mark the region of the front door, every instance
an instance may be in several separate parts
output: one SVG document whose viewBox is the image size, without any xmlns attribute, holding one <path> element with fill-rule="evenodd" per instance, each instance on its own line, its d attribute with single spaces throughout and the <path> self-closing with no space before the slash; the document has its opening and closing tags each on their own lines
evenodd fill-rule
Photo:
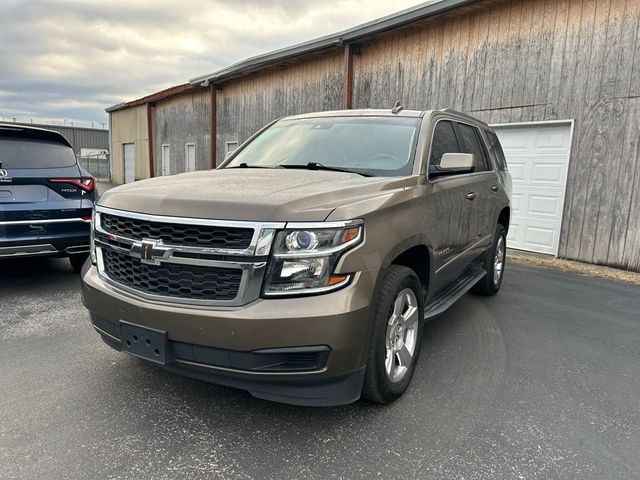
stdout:
<svg viewBox="0 0 640 480">
<path fill-rule="evenodd" d="M 474 173 L 466 178 L 468 189 L 467 198 L 471 202 L 470 223 L 470 229 L 474 232 L 471 236 L 467 251 L 465 252 L 466 262 L 470 261 L 485 250 L 491 243 L 495 230 L 496 215 L 495 200 L 496 193 L 494 189 L 498 184 L 497 177 L 490 160 L 487 150 L 483 143 L 481 132 L 476 126 L 460 122 L 454 122 L 460 146 L 462 152 L 474 155 Z"/>
<path fill-rule="evenodd" d="M 473 218 L 475 199 L 469 196 L 477 188 L 473 180 L 474 174 L 464 174 L 436 177 L 433 172 L 438 167 L 445 153 L 462 153 L 457 134 L 453 122 L 449 120 L 441 120 L 436 123 L 432 140 L 428 174 L 431 192 L 425 196 L 426 224 L 430 230 L 426 233 L 432 253 L 432 267 L 435 273 L 430 290 L 434 292 L 453 278 L 466 266 L 464 258 L 471 245 L 478 240 L 477 221 Z"/>
</svg>

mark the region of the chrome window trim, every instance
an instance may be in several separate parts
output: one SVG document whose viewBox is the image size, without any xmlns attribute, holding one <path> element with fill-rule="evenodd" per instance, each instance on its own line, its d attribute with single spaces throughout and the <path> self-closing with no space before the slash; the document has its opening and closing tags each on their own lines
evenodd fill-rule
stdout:
<svg viewBox="0 0 640 480">
<path fill-rule="evenodd" d="M 442 121 L 448 121 L 452 123 L 459 123 L 467 125 L 476 129 L 479 131 L 480 141 L 484 142 L 484 138 L 482 134 L 482 126 L 466 120 L 458 119 L 454 116 L 442 116 L 438 115 L 435 120 L 431 129 L 429 148 L 424 152 L 428 155 L 426 158 L 426 168 L 424 173 L 429 184 L 433 184 L 442 181 L 458 178 L 465 178 L 466 176 L 490 173 L 495 173 L 496 169 L 491 158 L 488 158 L 491 169 L 469 173 L 442 177 L 430 178 L 429 171 L 429 167 L 431 164 L 431 157 L 436 125 Z M 485 143 L 483 146 L 486 154 L 491 155 Z M 460 144 L 456 130 L 455 134 L 460 148 Z M 455 126 L 452 125 L 454 129 L 455 132 Z"/>
</svg>

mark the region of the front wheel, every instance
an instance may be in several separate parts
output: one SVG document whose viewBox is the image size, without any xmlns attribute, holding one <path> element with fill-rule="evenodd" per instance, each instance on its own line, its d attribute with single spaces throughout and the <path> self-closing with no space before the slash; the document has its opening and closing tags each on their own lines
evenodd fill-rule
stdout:
<svg viewBox="0 0 640 480">
<path fill-rule="evenodd" d="M 384 279 L 375 306 L 375 321 L 370 342 L 363 391 L 363 396 L 372 401 L 384 404 L 394 401 L 404 393 L 410 383 L 420 351 L 423 320 L 423 304 L 421 283 L 413 270 L 405 266 L 392 265 Z"/>
<path fill-rule="evenodd" d="M 475 294 L 490 296 L 495 295 L 499 290 L 501 286 L 503 278 L 506 260 L 506 231 L 503 225 L 498 224 L 496 230 L 492 247 L 487 253 L 484 263 L 484 267 L 487 273 L 471 290 Z"/>
</svg>

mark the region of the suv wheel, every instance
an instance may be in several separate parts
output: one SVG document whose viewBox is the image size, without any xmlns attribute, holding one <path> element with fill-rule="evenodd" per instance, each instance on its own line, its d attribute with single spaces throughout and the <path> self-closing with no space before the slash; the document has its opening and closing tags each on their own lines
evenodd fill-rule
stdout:
<svg viewBox="0 0 640 480">
<path fill-rule="evenodd" d="M 78 254 L 70 255 L 69 258 L 70 263 L 72 268 L 74 272 L 79 273 L 81 270 L 88 256 L 87 252 L 86 253 Z"/>
<path fill-rule="evenodd" d="M 506 259 L 506 232 L 504 227 L 500 223 L 497 227 L 492 247 L 487 254 L 484 263 L 484 268 L 487 273 L 472 289 L 471 291 L 476 294 L 488 296 L 495 295 L 499 290 L 502 283 Z"/>
<path fill-rule="evenodd" d="M 370 342 L 363 391 L 363 396 L 372 401 L 385 404 L 394 401 L 404 393 L 410 383 L 420 351 L 423 320 L 423 309 L 422 286 L 414 271 L 404 266 L 392 265 L 384 279 L 375 306 L 375 322 Z"/>
</svg>

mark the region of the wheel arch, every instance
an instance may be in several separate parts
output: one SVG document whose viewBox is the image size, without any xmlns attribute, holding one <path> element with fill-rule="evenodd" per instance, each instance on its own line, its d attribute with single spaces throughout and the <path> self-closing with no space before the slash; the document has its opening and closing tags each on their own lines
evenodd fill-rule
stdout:
<svg viewBox="0 0 640 480">
<path fill-rule="evenodd" d="M 426 239 L 421 236 L 416 236 L 399 243 L 389 251 L 384 260 L 378 276 L 378 284 L 384 276 L 391 265 L 402 265 L 412 269 L 416 274 L 420 280 L 425 291 L 431 283 L 432 277 L 431 267 L 432 263 L 432 257 L 431 252 L 427 245 Z"/>
<path fill-rule="evenodd" d="M 508 233 L 509 229 L 510 221 L 510 217 L 511 211 L 509 206 L 505 206 L 500 212 L 496 223 L 501 225 L 505 228 L 505 232 Z"/>
</svg>

